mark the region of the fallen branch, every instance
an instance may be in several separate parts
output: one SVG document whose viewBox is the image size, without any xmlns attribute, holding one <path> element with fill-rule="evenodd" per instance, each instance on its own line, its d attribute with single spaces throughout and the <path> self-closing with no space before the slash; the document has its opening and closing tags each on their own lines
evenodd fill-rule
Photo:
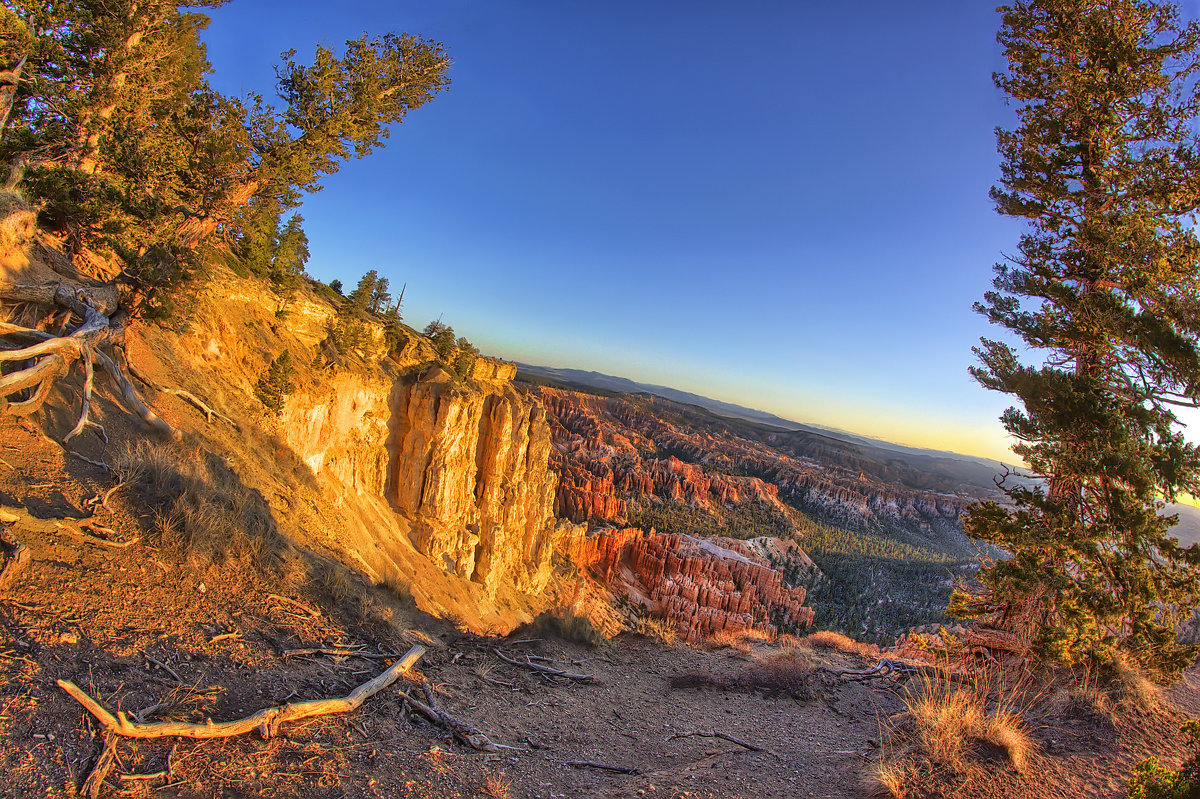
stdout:
<svg viewBox="0 0 1200 799">
<path fill-rule="evenodd" d="M 143 781 L 161 779 L 168 779 L 168 773 L 164 770 L 151 773 L 130 773 L 118 775 L 122 781 Z"/>
<path fill-rule="evenodd" d="M 596 677 L 590 674 L 566 672 L 552 667 L 532 662 L 528 656 L 523 660 L 516 660 L 505 656 L 498 648 L 494 653 L 503 661 L 509 664 L 529 669 L 544 674 L 585 682 L 596 682 Z"/>
<path fill-rule="evenodd" d="M 148 654 L 143 653 L 143 656 L 151 663 L 157 666 L 170 674 L 178 682 L 182 684 L 183 680 L 173 668 L 167 664 L 154 658 Z"/>
<path fill-rule="evenodd" d="M 682 738 L 695 737 L 703 737 L 716 738 L 728 741 L 752 751 L 758 752 L 767 751 L 763 748 L 718 731 L 694 730 L 686 732 L 673 734 L 665 740 L 669 741 Z"/>
<path fill-rule="evenodd" d="M 567 761 L 564 765 L 576 768 L 590 768 L 610 771 L 623 774 L 638 775 L 641 773 L 638 769 L 610 765 L 590 761 Z"/>
<path fill-rule="evenodd" d="M 97 798 L 107 776 L 115 763 L 115 751 L 117 736 L 109 733 L 104 737 L 104 747 L 95 764 L 81 788 L 81 793 L 93 799 Z"/>
<path fill-rule="evenodd" d="M 64 532 L 94 544 L 116 549 L 125 549 L 137 542 L 137 538 L 124 542 L 111 540 L 84 532 L 84 528 L 98 529 L 104 532 L 113 533 L 114 531 L 100 525 L 89 518 L 77 519 L 65 517 L 53 517 L 45 520 L 34 516 L 24 507 L 0 505 L 0 523 L 11 524 L 13 528 L 38 533 L 51 533 Z"/>
<path fill-rule="evenodd" d="M 416 644 L 400 660 L 371 680 L 359 686 L 344 697 L 320 699 L 269 707 L 243 718 L 227 722 L 215 723 L 209 720 L 204 723 L 175 722 L 171 721 L 145 724 L 130 722 L 124 712 L 118 711 L 115 716 L 71 681 L 58 679 L 57 685 L 77 701 L 100 722 L 105 729 L 119 736 L 142 739 L 177 737 L 204 739 L 233 737 L 255 731 L 265 739 L 275 735 L 283 724 L 309 717 L 350 712 L 361 706 L 364 701 L 392 684 L 424 654 L 426 648 Z"/>
<path fill-rule="evenodd" d="M 393 659 L 401 656 L 397 653 L 372 653 L 354 649 L 322 648 L 306 648 L 302 649 L 284 650 L 283 657 L 323 655 L 338 657 L 357 657 L 367 659 Z"/>
<path fill-rule="evenodd" d="M 424 681 L 422 687 L 428 704 L 421 702 L 402 690 L 397 694 L 411 707 L 428 720 L 450 732 L 454 738 L 476 750 L 490 753 L 499 751 L 501 747 L 491 742 L 486 735 L 473 726 L 454 717 L 447 713 L 438 706 L 431 687 Z"/>
<path fill-rule="evenodd" d="M 314 618 L 321 616 L 320 612 L 309 607 L 295 600 L 290 599 L 286 597 L 275 594 L 267 594 L 268 598 L 274 599 L 281 602 L 292 605 L 304 611 Z"/>
</svg>

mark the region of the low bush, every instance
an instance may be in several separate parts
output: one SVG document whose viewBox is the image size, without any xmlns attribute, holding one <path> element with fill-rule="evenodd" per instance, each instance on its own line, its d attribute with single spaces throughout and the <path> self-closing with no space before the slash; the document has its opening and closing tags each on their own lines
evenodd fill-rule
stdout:
<svg viewBox="0 0 1200 799">
<path fill-rule="evenodd" d="M 1188 721 L 1183 726 L 1183 731 L 1191 738 L 1196 749 L 1178 771 L 1163 767 L 1155 757 L 1151 757 L 1141 762 L 1134 767 L 1130 782 L 1130 799 L 1192 799 L 1200 795 L 1200 721 Z"/>
</svg>

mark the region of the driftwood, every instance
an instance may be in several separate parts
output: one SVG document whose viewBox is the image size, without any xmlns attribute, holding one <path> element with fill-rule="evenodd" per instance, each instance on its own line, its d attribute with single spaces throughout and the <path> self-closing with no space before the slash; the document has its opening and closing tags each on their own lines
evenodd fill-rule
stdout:
<svg viewBox="0 0 1200 799">
<path fill-rule="evenodd" d="M 673 734 L 666 739 L 668 741 L 684 738 L 693 737 L 703 737 L 716 738 L 728 741 L 752 751 L 758 752 L 767 751 L 763 748 L 734 737 L 722 732 L 709 730 L 694 730 L 686 732 Z"/>
<path fill-rule="evenodd" d="M 641 773 L 638 769 L 611 765 L 589 761 L 566 761 L 564 765 L 576 768 L 590 768 L 610 771 L 623 774 L 638 775 Z"/>
<path fill-rule="evenodd" d="M 0 282 L 0 301 L 15 304 L 25 303 L 54 306 L 83 321 L 71 334 L 58 335 L 8 322 L 0 322 L 0 336 L 9 340 L 0 342 L 0 363 L 21 364 L 18 368 L 0 376 L 0 412 L 21 416 L 35 412 L 45 403 L 55 382 L 64 377 L 77 361 L 83 364 L 85 375 L 80 417 L 66 439 L 79 434 L 88 424 L 94 381 L 94 370 L 97 365 L 108 374 L 118 388 L 123 405 L 152 429 L 175 440 L 181 440 L 182 434 L 151 411 L 113 359 L 100 349 L 101 345 L 123 338 L 124 330 L 109 318 L 118 308 L 116 292 L 112 289 L 68 285 L 64 283 L 25 285 Z M 21 339 L 34 342 L 21 346 L 12 342 Z M 22 399 L 14 398 L 26 394 Z"/>
<path fill-rule="evenodd" d="M 564 671 L 534 662 L 527 656 L 522 660 L 518 660 L 507 657 L 498 649 L 494 653 L 503 661 L 509 664 L 529 669 L 539 673 L 585 682 L 596 682 L 596 676 L 584 673 L 573 673 Z"/>
<path fill-rule="evenodd" d="M 871 679 L 880 679 L 895 675 L 930 674 L 951 678 L 962 677 L 958 673 L 945 667 L 932 664 L 914 663 L 886 657 L 881 657 L 878 663 L 869 669 L 859 670 L 842 670 L 833 672 L 836 676 L 853 681 L 863 681 Z"/>
<path fill-rule="evenodd" d="M 30 549 L 20 541 L 17 537 L 7 530 L 0 529 L 0 541 L 8 551 L 7 557 L 3 569 L 0 569 L 0 591 L 6 590 L 18 572 L 27 564 L 31 557 Z"/>
<path fill-rule="evenodd" d="M 491 742 L 486 735 L 473 726 L 448 714 L 437 705 L 436 699 L 428 682 L 423 681 L 422 688 L 425 695 L 427 704 L 416 699 L 406 692 L 399 690 L 398 695 L 411 707 L 426 719 L 450 732 L 460 742 L 478 751 L 493 753 L 499 751 L 501 747 Z"/>
<path fill-rule="evenodd" d="M 95 529 L 110 534 L 114 531 L 100 525 L 89 517 L 79 519 L 64 517 L 55 517 L 44 519 L 33 516 L 25 507 L 0 505 L 0 523 L 12 525 L 16 529 L 39 533 L 54 533 L 65 532 L 73 536 L 98 545 L 116 549 L 125 549 L 138 541 L 136 537 L 127 541 L 115 541 L 85 532 L 85 528 Z"/>
<path fill-rule="evenodd" d="M 111 713 L 71 681 L 58 679 L 57 684 L 94 716 L 107 731 L 123 737 L 146 739 L 169 737 L 182 737 L 204 739 L 233 737 L 255 731 L 265 738 L 273 736 L 283 724 L 309 717 L 350 712 L 362 705 L 364 701 L 392 684 L 424 654 L 426 648 L 415 644 L 400 660 L 371 680 L 359 686 L 344 697 L 312 700 L 269 707 L 243 718 L 227 722 L 215 723 L 210 720 L 203 723 L 178 722 L 168 721 L 142 724 L 129 721 L 124 712 Z"/>
</svg>

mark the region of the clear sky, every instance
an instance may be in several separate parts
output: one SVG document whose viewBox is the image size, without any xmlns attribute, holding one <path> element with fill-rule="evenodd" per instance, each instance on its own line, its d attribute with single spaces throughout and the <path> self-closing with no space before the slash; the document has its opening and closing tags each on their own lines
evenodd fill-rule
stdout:
<svg viewBox="0 0 1200 799">
<path fill-rule="evenodd" d="M 451 87 L 395 129 L 386 149 L 342 169 L 302 206 L 311 246 L 310 274 L 351 286 L 370 268 L 407 289 L 402 313 L 415 328 L 438 316 L 488 353 L 537 364 L 588 369 L 671 386 L 815 423 L 904 443 L 1013 460 L 997 418 L 1009 402 L 978 387 L 966 373 L 979 335 L 998 334 L 970 309 L 989 285 L 992 264 L 1014 248 L 1020 227 L 994 214 L 987 193 L 999 175 L 993 130 L 1012 118 L 990 75 L 1003 67 L 993 3 L 957 0 L 822 2 L 443 0 L 406 2 L 237 0 L 215 11 L 206 39 L 219 90 L 271 94 L 280 51 L 294 46 L 301 54 L 369 32 L 405 31 L 444 42 L 453 61 Z"/>
</svg>

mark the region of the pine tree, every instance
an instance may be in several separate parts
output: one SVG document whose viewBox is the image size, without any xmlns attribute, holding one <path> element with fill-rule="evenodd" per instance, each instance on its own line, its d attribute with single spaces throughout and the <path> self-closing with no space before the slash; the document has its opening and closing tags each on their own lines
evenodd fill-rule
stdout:
<svg viewBox="0 0 1200 799">
<path fill-rule="evenodd" d="M 281 412 L 286 399 L 294 390 L 292 378 L 294 374 L 294 369 L 289 352 L 285 350 L 270 363 L 267 370 L 260 378 L 255 387 L 255 393 L 264 406 L 277 416 Z"/>
<path fill-rule="evenodd" d="M 275 282 L 285 284 L 292 282 L 305 274 L 305 266 L 310 255 L 308 238 L 303 229 L 303 217 L 294 213 L 285 224 L 277 228 L 272 255 L 270 275 Z"/>
<path fill-rule="evenodd" d="M 997 131 L 1003 178 L 991 192 L 999 213 L 1026 220 L 1016 254 L 995 267 L 994 287 L 975 308 L 1040 354 L 1040 365 L 1025 365 L 1008 343 L 983 339 L 974 376 L 986 388 L 1014 395 L 1022 406 L 1006 410 L 1001 422 L 1017 442 L 1013 448 L 1039 480 L 1007 484 L 1010 507 L 991 502 L 973 507 L 964 521 L 965 530 L 1011 553 L 980 573 L 976 591 L 956 594 L 950 610 L 1014 633 L 1038 656 L 1052 662 L 1105 662 L 1119 653 L 1169 674 L 1187 665 L 1197 650 L 1176 643 L 1174 628 L 1200 601 L 1200 547 L 1181 548 L 1168 532 L 1176 520 L 1158 516 L 1164 502 L 1200 488 L 1200 452 L 1183 438 L 1173 407 L 1200 402 L 1200 244 L 1191 226 L 1200 203 L 1200 150 L 1193 131 L 1200 109 L 1196 93 L 1200 25 L 1182 22 L 1175 6 L 1144 0 L 1023 0 L 1004 6 L 999 38 L 1009 66 L 995 81 L 1017 105 L 1017 128 Z"/>
</svg>

